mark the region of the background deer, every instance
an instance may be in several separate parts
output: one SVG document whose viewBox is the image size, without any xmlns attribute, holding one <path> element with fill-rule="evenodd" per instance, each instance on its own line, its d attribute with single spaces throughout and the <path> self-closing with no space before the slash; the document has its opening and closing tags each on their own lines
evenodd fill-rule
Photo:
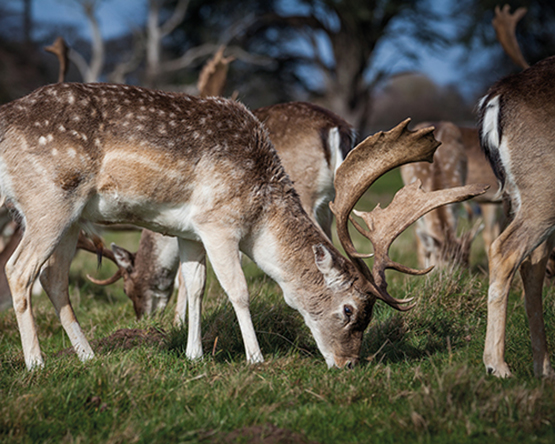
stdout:
<svg viewBox="0 0 555 444">
<path fill-rule="evenodd" d="M 253 112 L 264 124 L 286 172 L 292 180 L 304 210 L 324 231 L 330 240 L 332 220 L 329 202 L 333 200 L 335 193 L 333 182 L 336 170 L 354 144 L 354 130 L 347 122 L 324 108 L 304 102 L 294 102 L 261 108 Z M 116 245 L 112 245 L 113 252 L 108 252 L 107 258 L 115 261 L 119 268 L 114 276 L 105 280 L 97 280 L 90 277 L 91 281 L 101 285 L 109 285 L 123 277 L 125 294 L 132 300 L 137 318 L 165 309 L 173 292 L 175 278 L 179 264 L 179 251 L 176 239 L 146 229 L 142 232 L 137 253 L 132 253 Z M 180 282 L 175 321 L 179 323 L 185 321 L 186 303 L 186 291 L 183 282 Z M 202 291 L 205 277 L 202 270 L 198 269 L 199 276 L 190 279 L 196 291 Z M 91 247 L 90 251 L 97 251 Z"/>
<path fill-rule="evenodd" d="M 472 199 L 480 208 L 483 222 L 483 236 L 486 252 L 499 233 L 501 220 L 499 213 L 501 199 L 498 193 L 498 185 L 497 180 L 481 148 L 477 129 L 458 126 L 451 122 L 435 122 L 435 138 L 443 143 L 434 154 L 434 163 L 428 164 L 423 162 L 401 166 L 401 175 L 404 183 L 408 184 L 418 179 L 422 181 L 424 189 L 435 190 L 471 183 L 487 184 L 490 188 L 483 194 Z M 421 267 L 435 264 L 442 268 L 452 265 L 468 266 L 472 241 L 482 227 L 478 222 L 471 230 L 457 236 L 457 225 L 459 206 L 451 205 L 430 212 L 418 221 L 416 233 L 418 261 Z M 416 128 L 430 125 L 430 123 L 416 125 Z M 472 209 L 467 206 L 467 213 L 472 216 Z"/>
<path fill-rule="evenodd" d="M 131 223 L 178 237 L 182 272 L 186 287 L 192 270 L 202 268 L 206 254 L 236 313 L 249 363 L 263 360 L 250 315 L 248 289 L 240 266 L 240 249 L 281 286 L 285 300 L 302 314 L 329 366 L 353 365 L 358 359 L 364 329 L 368 324 L 376 298 L 402 310 L 405 302 L 388 295 L 383 274 L 386 267 L 413 273 L 420 273 L 389 261 L 387 254 L 388 243 L 401 231 L 388 231 L 375 248 L 382 253 L 369 271 L 348 242 L 345 248 L 352 260 L 343 258 L 305 211 L 269 140 L 265 128 L 241 103 L 218 98 L 201 98 L 122 85 L 84 84 L 58 84 L 45 87 L 0 108 L 0 187 L 3 197 L 13 204 L 21 216 L 26 231 L 6 267 L 27 368 L 43 365 L 31 304 L 31 286 L 38 275 L 80 360 L 88 360 L 94 354 L 76 319 L 68 295 L 68 275 L 82 221 L 110 223 Z M 357 199 L 380 174 L 407 161 L 429 159 L 437 145 L 429 130 L 407 133 L 405 123 L 391 132 L 367 139 L 356 148 L 337 171 L 335 210 L 340 238 L 345 242 L 346 221 Z M 435 205 L 467 198 L 484 190 L 480 187 L 472 187 L 435 195 Z M 200 326 L 196 322 L 197 333 L 188 337 L 187 357 L 201 357 Z M 189 314 L 200 321 L 200 298 L 193 300 L 188 294 Z M 391 223 L 383 219 L 369 228 L 391 227 Z M 412 216 L 420 217 L 422 208 L 410 208 Z"/>
<path fill-rule="evenodd" d="M 421 267 L 437 265 L 442 268 L 453 263 L 468 266 L 471 242 L 474 236 L 475 232 L 466 233 L 460 237 L 457 236 L 457 207 L 453 205 L 441 207 L 427 214 L 418 220 L 416 232 L 418 260 Z M 434 136 L 443 144 L 435 151 L 433 164 L 422 162 L 403 165 L 401 169 L 401 175 L 404 183 L 409 184 L 417 180 L 421 181 L 424 189 L 428 191 L 445 189 L 464 185 L 466 181 L 467 169 L 467 159 L 462 140 L 461 132 L 457 126 L 449 122 L 439 122 L 435 127 Z M 414 128 L 422 128 L 431 125 L 423 122 Z"/>
</svg>

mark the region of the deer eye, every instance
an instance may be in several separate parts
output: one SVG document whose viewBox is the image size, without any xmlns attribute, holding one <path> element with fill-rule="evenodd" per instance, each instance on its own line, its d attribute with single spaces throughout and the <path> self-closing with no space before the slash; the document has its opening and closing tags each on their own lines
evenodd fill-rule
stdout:
<svg viewBox="0 0 555 444">
<path fill-rule="evenodd" d="M 351 317 L 353 315 L 354 311 L 353 307 L 350 305 L 344 305 L 344 313 L 347 317 Z"/>
</svg>

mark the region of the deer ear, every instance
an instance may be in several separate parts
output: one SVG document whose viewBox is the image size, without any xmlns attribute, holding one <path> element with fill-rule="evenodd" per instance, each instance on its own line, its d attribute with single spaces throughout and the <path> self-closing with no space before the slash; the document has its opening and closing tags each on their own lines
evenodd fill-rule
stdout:
<svg viewBox="0 0 555 444">
<path fill-rule="evenodd" d="M 125 269 L 128 273 L 132 272 L 134 268 L 134 264 L 135 254 L 130 252 L 127 250 L 112 243 L 111 248 L 114 254 L 117 263 L 121 268 Z"/>
<path fill-rule="evenodd" d="M 339 269 L 333 265 L 333 258 L 329 250 L 322 244 L 317 244 L 312 247 L 314 252 L 316 265 L 319 270 L 323 275 L 326 283 L 329 287 L 341 286 L 343 282 L 341 278 L 341 273 Z"/>
<path fill-rule="evenodd" d="M 314 252 L 316 265 L 320 271 L 325 275 L 330 272 L 333 267 L 333 260 L 331 254 L 327 248 L 322 244 L 317 244 L 312 247 Z"/>
</svg>

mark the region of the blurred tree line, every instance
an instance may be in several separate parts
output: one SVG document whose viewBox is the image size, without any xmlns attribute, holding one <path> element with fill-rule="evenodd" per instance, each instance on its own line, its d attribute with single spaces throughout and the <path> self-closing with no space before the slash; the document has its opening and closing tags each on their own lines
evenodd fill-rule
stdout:
<svg viewBox="0 0 555 444">
<path fill-rule="evenodd" d="M 472 108 L 477 96 L 497 78 L 516 70 L 497 44 L 491 22 L 497 0 L 455 0 L 450 10 L 438 8 L 429 0 L 146 0 L 144 24 L 108 42 L 101 35 L 97 19 L 97 11 L 103 0 L 59 0 L 76 4 L 92 32 L 92 40 L 85 40 L 77 27 L 47 25 L 31 15 L 31 4 L 41 0 L 9 0 L 0 3 L 0 103 L 9 101 L 57 78 L 57 61 L 41 49 L 59 35 L 63 36 L 72 48 L 69 81 L 115 81 L 194 93 L 196 80 L 203 63 L 222 45 L 226 46 L 226 55 L 236 57 L 229 70 L 226 94 L 237 93 L 240 100 L 252 108 L 292 100 L 307 100 L 322 104 L 345 118 L 357 127 L 361 135 L 387 127 L 410 115 L 414 121 L 448 119 L 458 121 L 472 121 Z M 555 53 L 555 3 L 551 0 L 507 1 L 514 8 L 525 5 L 529 11 L 516 29 L 525 56 L 530 63 Z M 473 82 L 475 93 L 462 92 L 458 85 L 438 86 L 417 72 L 419 60 L 424 52 L 441 53 L 451 46 L 460 46 L 460 83 Z"/>
</svg>

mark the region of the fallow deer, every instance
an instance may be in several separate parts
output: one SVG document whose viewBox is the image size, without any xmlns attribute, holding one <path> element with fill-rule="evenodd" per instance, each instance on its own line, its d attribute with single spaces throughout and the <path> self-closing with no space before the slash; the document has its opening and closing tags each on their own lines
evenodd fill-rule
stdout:
<svg viewBox="0 0 555 444">
<path fill-rule="evenodd" d="M 330 240 L 332 219 L 329 203 L 333 200 L 335 191 L 333 182 L 336 170 L 346 155 L 354 146 L 354 128 L 340 117 L 321 107 L 303 102 L 291 102 L 257 109 L 253 112 L 266 128 L 283 166 L 300 198 L 304 210 L 323 229 Z M 132 302 L 137 318 L 163 310 L 169 301 L 174 289 L 174 283 L 179 264 L 178 240 L 144 228 L 137 252 L 132 253 L 116 245 L 112 245 L 113 253 L 109 251 L 107 257 L 115 261 L 118 266 L 116 274 L 105 280 L 98 280 L 88 276 L 92 282 L 101 285 L 109 285 L 122 278 L 125 292 Z M 180 284 L 175 316 L 175 323 L 184 323 L 186 310 L 186 291 L 182 281 Z M 190 278 L 192 288 L 188 292 L 202 292 L 204 287 L 204 267 L 196 269 L 197 275 Z M 89 251 L 97 251 L 91 247 Z"/>
<path fill-rule="evenodd" d="M 418 261 L 421 267 L 436 265 L 441 268 L 454 264 L 468 266 L 471 242 L 475 234 L 474 230 L 464 233 L 460 238 L 457 234 L 457 222 L 458 218 L 455 205 L 447 205 L 430 212 L 418 220 L 416 232 Z M 404 185 L 420 180 L 424 189 L 428 191 L 438 190 L 460 186 L 466 184 L 467 166 L 467 159 L 462 140 L 461 132 L 457 126 L 450 122 L 438 122 L 435 126 L 434 136 L 443 144 L 435 151 L 433 163 L 421 162 L 403 165 L 400 170 Z M 416 129 L 430 126 L 429 122 L 416 125 Z"/>
<path fill-rule="evenodd" d="M 389 260 L 388 247 L 397 235 L 421 215 L 439 205 L 467 198 L 484 191 L 480 185 L 426 194 L 416 185 L 403 190 L 387 209 L 365 214 L 369 230 L 354 224 L 373 241 L 376 256 L 371 272 L 348 238 L 347 221 L 355 203 L 379 175 L 406 162 L 430 159 L 437 145 L 429 129 L 412 132 L 406 130 L 407 121 L 387 133 L 378 133 L 359 144 L 336 171 L 336 196 L 332 208 L 337 220 L 338 234 L 350 259 L 343 257 L 303 209 L 298 196 L 280 162 L 263 125 L 241 103 L 219 98 L 202 98 L 123 85 L 62 83 L 43 87 L 30 94 L 0 107 L 0 188 L 3 198 L 15 206 L 25 227 L 22 240 L 6 266 L 27 369 L 44 366 L 31 305 L 31 286 L 38 275 L 79 358 L 85 361 L 95 356 L 74 314 L 68 295 L 69 268 L 83 220 L 99 223 L 130 223 L 178 237 L 182 274 L 187 288 L 191 269 L 201 266 L 207 256 L 237 315 L 248 362 L 254 363 L 264 361 L 250 315 L 248 289 L 240 266 L 240 249 L 281 286 L 286 302 L 300 312 L 311 331 L 328 366 L 352 366 L 358 361 L 363 333 L 370 320 L 373 305 L 377 298 L 402 311 L 411 300 L 393 298 L 387 291 L 384 272 L 387 267 L 414 274 L 423 274 Z M 188 351 L 188 358 L 199 358 L 203 351 L 197 336 L 197 345 Z M 190 311 L 200 310 L 198 303 L 189 299 Z"/>
<path fill-rule="evenodd" d="M 436 138 L 443 143 L 435 153 L 433 164 L 422 163 L 408 164 L 401 167 L 402 180 L 407 184 L 417 179 L 422 181 L 424 189 L 433 190 L 462 185 L 466 183 L 479 183 L 488 185 L 489 189 L 482 195 L 476 196 L 473 200 L 480 208 L 483 224 L 477 224 L 469 231 L 457 236 L 457 220 L 453 206 L 447 206 L 429 213 L 418 222 L 417 233 L 417 253 L 420 266 L 435 264 L 441 267 L 456 265 L 468 266 L 471 244 L 479 229 L 483 227 L 482 233 L 486 252 L 499 233 L 501 220 L 499 208 L 501 201 L 498 191 L 497 180 L 490 165 L 481 149 L 478 129 L 458 126 L 451 122 L 443 121 L 434 124 Z M 418 124 L 416 128 L 430 124 Z M 472 217 L 472 212 L 468 211 Z"/>
<path fill-rule="evenodd" d="M 482 100 L 479 107 L 481 143 L 503 188 L 504 195 L 510 200 L 511 222 L 492 245 L 489 254 L 490 281 L 488 293 L 488 318 L 484 357 L 484 362 L 488 372 L 501 377 L 511 376 L 511 372 L 504 359 L 507 302 L 510 284 L 519 266 L 524 288 L 525 304 L 530 327 L 535 375 L 540 376 L 553 376 L 546 343 L 542 306 L 542 289 L 547 259 L 553 247 L 553 232 L 555 228 L 555 214 L 553 200 L 555 189 L 552 177 L 555 172 L 555 74 L 555 57 L 550 57 L 517 74 L 508 77 L 496 83 Z"/>
<path fill-rule="evenodd" d="M 525 69 L 520 73 L 509 76 L 494 84 L 479 104 L 479 115 L 481 144 L 501 185 L 510 223 L 492 245 L 489 255 L 488 321 L 483 359 L 487 372 L 499 377 L 510 377 L 511 372 L 505 360 L 505 353 L 508 295 L 514 275 L 518 269 L 523 280 L 525 307 L 529 323 L 532 348 L 534 374 L 538 377 L 555 377 L 548 353 L 543 314 L 542 290 L 547 263 L 554 247 L 555 214 L 552 200 L 555 189 L 551 178 L 555 170 L 555 134 L 553 129 L 555 122 L 555 57 L 550 57 L 529 67 L 522 55 L 514 33 L 516 24 L 526 11 L 523 7 L 511 14 L 507 5 L 501 10 L 496 6 L 496 17 L 493 23 L 498 35 L 505 35 L 499 39 L 504 49 L 518 65 Z"/>
</svg>

